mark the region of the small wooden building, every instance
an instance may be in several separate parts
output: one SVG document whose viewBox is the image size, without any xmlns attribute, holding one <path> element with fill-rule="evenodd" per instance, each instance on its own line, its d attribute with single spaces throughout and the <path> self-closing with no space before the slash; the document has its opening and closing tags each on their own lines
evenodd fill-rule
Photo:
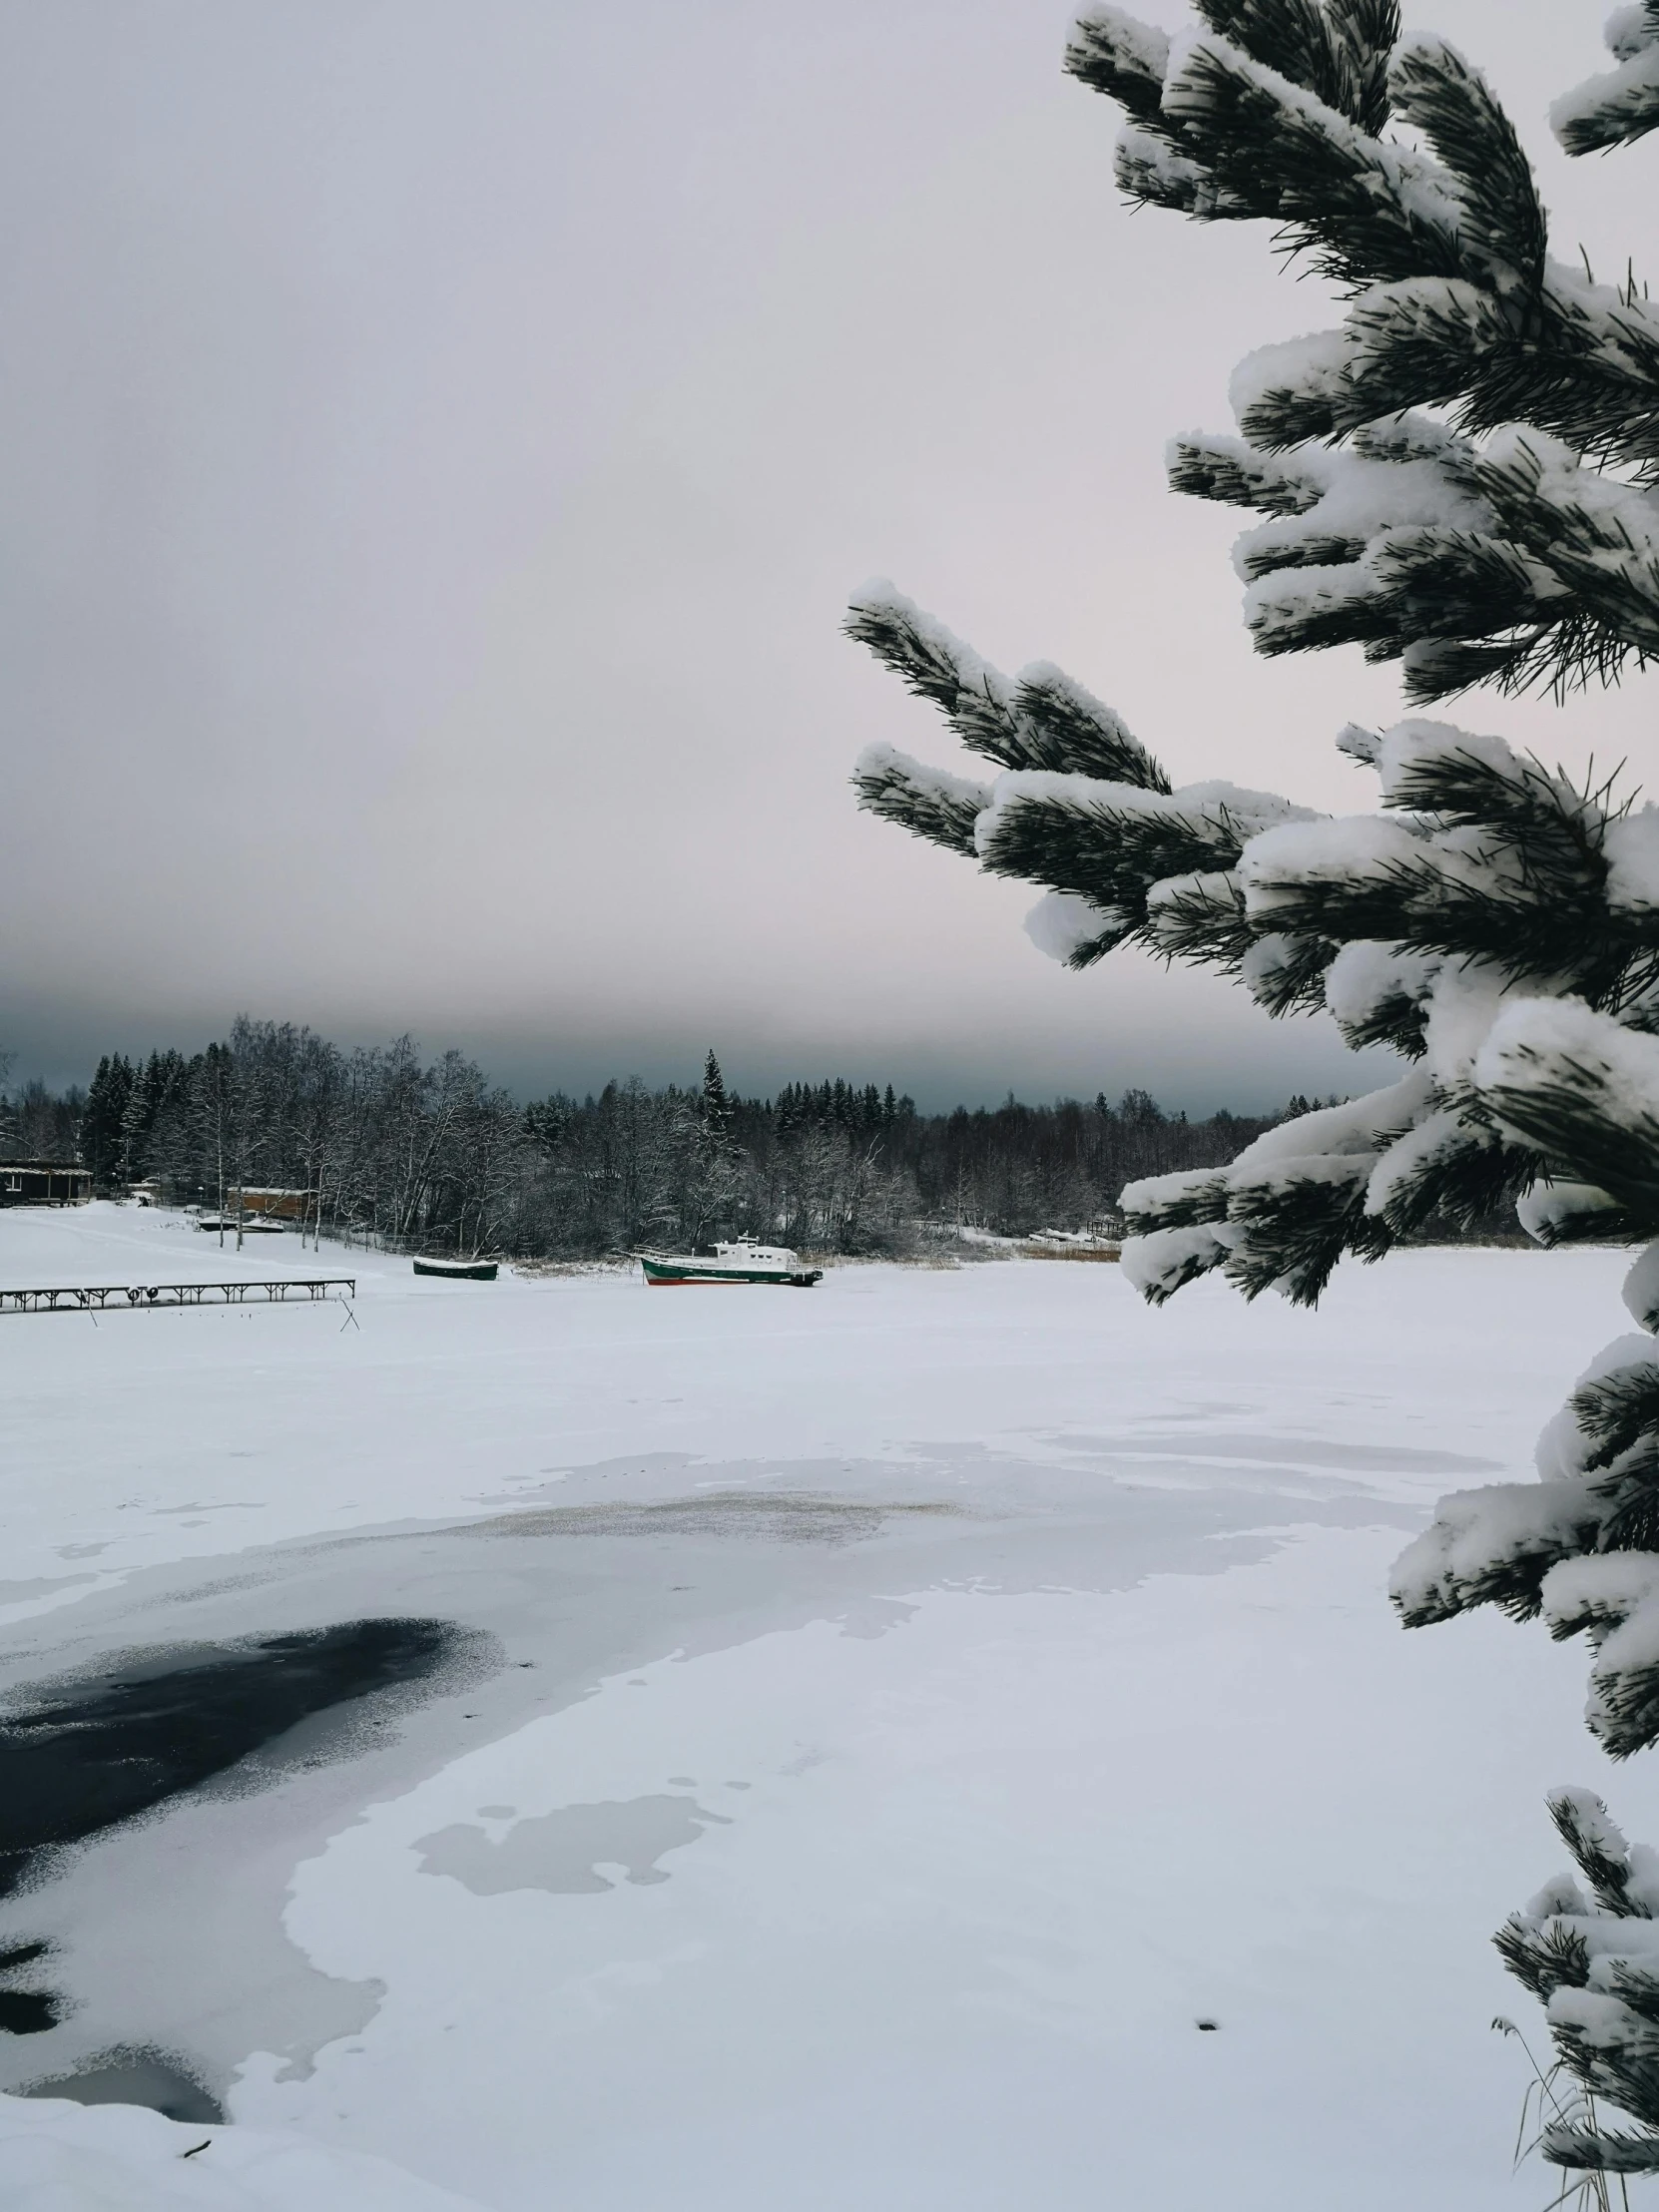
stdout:
<svg viewBox="0 0 1659 2212">
<path fill-rule="evenodd" d="M 91 1170 L 81 1166 L 54 1162 L 26 1161 L 0 1162 L 0 1208 L 19 1206 L 60 1206 L 88 1204 L 93 1196 Z"/>
<path fill-rule="evenodd" d="M 226 1194 L 225 1213 L 228 1220 L 240 1213 L 247 1217 L 299 1222 L 305 1218 L 312 1194 L 306 1190 L 275 1187 L 248 1187 L 242 1190 L 232 1189 Z"/>
</svg>

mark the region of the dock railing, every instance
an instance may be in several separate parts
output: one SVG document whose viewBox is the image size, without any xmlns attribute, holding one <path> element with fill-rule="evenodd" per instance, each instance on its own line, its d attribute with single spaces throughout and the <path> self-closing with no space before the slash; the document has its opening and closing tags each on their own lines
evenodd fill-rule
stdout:
<svg viewBox="0 0 1659 2212">
<path fill-rule="evenodd" d="M 150 1285 L 97 1285 L 0 1288 L 0 1313 L 91 1312 L 170 1308 L 223 1304 L 325 1302 L 348 1304 L 355 1295 L 355 1278 L 290 1278 Z M 342 1294 L 330 1302 L 329 1293 Z"/>
</svg>

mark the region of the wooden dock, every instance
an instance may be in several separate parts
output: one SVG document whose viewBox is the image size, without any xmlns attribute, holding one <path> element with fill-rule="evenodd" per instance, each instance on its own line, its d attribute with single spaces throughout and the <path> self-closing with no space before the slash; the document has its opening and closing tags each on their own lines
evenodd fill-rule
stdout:
<svg viewBox="0 0 1659 2212">
<path fill-rule="evenodd" d="M 258 1303 L 328 1302 L 330 1292 L 342 1294 L 340 1304 L 355 1296 L 355 1280 L 346 1278 L 291 1278 L 179 1284 L 63 1286 L 12 1289 L 0 1287 L 0 1313 L 92 1312 Z"/>
</svg>

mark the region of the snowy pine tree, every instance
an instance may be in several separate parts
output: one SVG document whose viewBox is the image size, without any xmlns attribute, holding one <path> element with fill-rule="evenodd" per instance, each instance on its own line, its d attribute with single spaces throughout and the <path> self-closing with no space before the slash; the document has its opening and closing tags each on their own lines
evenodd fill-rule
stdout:
<svg viewBox="0 0 1659 2212">
<path fill-rule="evenodd" d="M 1079 969 L 1128 942 L 1235 976 L 1271 1015 L 1325 1006 L 1351 1044 L 1393 1046 L 1404 1072 L 1384 1090 L 1277 1126 L 1227 1166 L 1130 1185 L 1125 1272 L 1154 1303 L 1215 1270 L 1252 1298 L 1269 1289 L 1312 1304 L 1344 1253 L 1374 1261 L 1432 1219 L 1468 1223 L 1507 1201 L 1538 1242 L 1646 1242 L 1624 1291 L 1638 1329 L 1602 1354 L 1540 1442 L 1539 1479 L 1450 1497 L 1396 1568 L 1395 1603 L 1412 1626 L 1490 1603 L 1594 1647 L 1590 1727 L 1616 1758 L 1659 1740 L 1659 810 L 1550 771 L 1496 739 L 1421 718 L 1336 741 L 1377 773 L 1381 810 L 1339 820 L 1225 781 L 1179 786 L 1111 709 L 1049 663 L 1006 677 L 886 584 L 859 593 L 846 627 L 991 768 L 985 780 L 932 769 L 883 746 L 864 752 L 854 782 L 866 810 L 1047 893 L 1026 924 L 1038 946 Z M 1265 655 L 1358 642 L 1372 661 L 1398 661 L 1406 704 L 1421 708 L 1479 684 L 1567 692 L 1659 655 L 1659 313 L 1633 276 L 1611 286 L 1553 259 L 1531 171 L 1512 126 L 1478 73 L 1441 39 L 1401 39 L 1395 0 L 1199 0 L 1197 30 L 1178 41 L 1107 5 L 1077 20 L 1065 67 L 1124 111 L 1115 172 L 1129 198 L 1207 222 L 1262 220 L 1346 296 L 1341 326 L 1249 357 L 1232 381 L 1238 435 L 1181 439 L 1168 450 L 1172 486 L 1261 516 L 1237 543 L 1248 628 Z M 1607 2135 L 1590 2117 L 1549 2134 L 1546 2155 L 1571 2168 L 1659 2171 L 1659 1950 L 1642 1952 L 1640 1928 L 1659 1921 L 1659 1861 L 1627 1850 L 1592 1799 L 1560 1798 L 1553 1810 L 1596 1901 L 1559 1884 L 1499 1937 L 1507 1963 L 1545 2000 L 1562 2061 L 1585 2087 L 1627 2110 L 1639 2132 Z M 1557 102 L 1551 121 L 1569 154 L 1626 144 L 1659 124 L 1659 0 L 1620 8 L 1607 29 L 1616 68 Z"/>
<path fill-rule="evenodd" d="M 706 1250 L 710 1239 L 728 1231 L 738 1207 L 742 1181 L 742 1164 L 734 1133 L 735 1106 L 727 1090 L 718 1059 L 712 1048 L 707 1052 L 701 1094 L 698 1100 L 694 1151 L 695 1169 L 687 1193 L 692 1220 L 693 1249 Z"/>
<path fill-rule="evenodd" d="M 706 1056 L 701 1101 L 701 1119 L 706 1141 L 715 1150 L 725 1150 L 731 1144 L 734 1110 L 717 1056 L 711 1047 Z"/>
<path fill-rule="evenodd" d="M 81 1157 L 93 1176 L 95 1187 L 103 1189 L 122 1177 L 125 1146 L 125 1120 L 136 1082 L 135 1070 L 123 1054 L 103 1056 L 89 1086 L 81 1126 Z"/>
</svg>

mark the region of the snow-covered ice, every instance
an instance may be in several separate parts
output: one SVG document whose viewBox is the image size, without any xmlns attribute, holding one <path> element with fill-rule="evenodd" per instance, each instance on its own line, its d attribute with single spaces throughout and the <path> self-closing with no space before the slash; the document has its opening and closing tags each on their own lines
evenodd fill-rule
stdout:
<svg viewBox="0 0 1659 2212">
<path fill-rule="evenodd" d="M 1006 1262 L 950 1271 L 838 1268 L 816 1291 L 668 1297 L 623 1276 L 433 1283 L 382 1257 L 262 1239 L 239 1258 L 163 1217 L 105 1207 L 0 1217 L 0 1284 L 354 1273 L 356 1329 L 336 1306 L 0 1317 L 4 1506 L 0 1687 L 9 1692 L 131 1652 L 384 1615 L 447 1619 L 494 1643 L 434 1690 L 339 1733 L 308 1725 L 236 1778 L 79 1849 L 0 1909 L 0 1946 L 46 1939 L 54 1951 L 11 1983 L 58 1991 L 70 2008 L 49 2033 L 0 2036 L 0 2090 L 52 2079 L 124 2048 L 156 2050 L 224 2101 L 224 2131 L 56 2101 L 0 2104 L 0 2186 L 23 2203 L 435 2205 L 439 2190 L 500 2212 L 1070 2207 L 1153 2197 L 1172 2208 L 1532 2204 L 1547 2177 L 1508 2172 L 1523 2073 L 1488 2019 L 1525 2008 L 1485 1940 L 1560 1859 L 1541 1801 L 1562 1780 L 1595 1788 L 1633 1836 L 1659 1838 L 1659 1794 L 1641 1762 L 1616 1772 L 1581 1728 L 1582 1657 L 1487 1616 L 1405 1635 L 1383 1599 L 1389 1562 L 1444 1490 L 1529 1476 L 1534 1436 L 1619 1318 L 1619 1252 L 1434 1251 L 1343 1271 L 1316 1315 L 1200 1282 L 1161 1314 L 1144 1310 L 1116 1267 Z M 70 2161 L 103 2158 L 126 2180 L 76 2197 Z"/>
</svg>

